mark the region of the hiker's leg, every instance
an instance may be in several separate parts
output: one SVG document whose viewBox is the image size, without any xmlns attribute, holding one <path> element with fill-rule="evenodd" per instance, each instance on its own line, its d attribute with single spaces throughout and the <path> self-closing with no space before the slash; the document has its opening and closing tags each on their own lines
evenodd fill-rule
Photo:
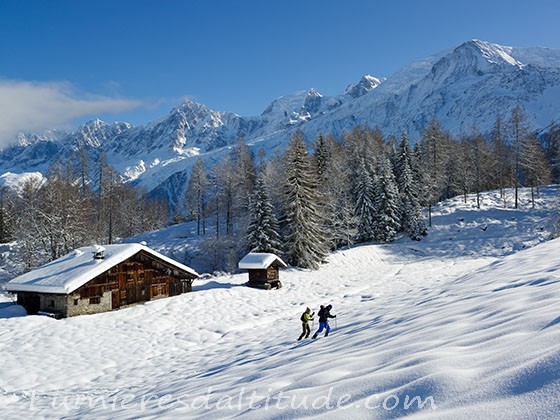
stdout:
<svg viewBox="0 0 560 420">
<path fill-rule="evenodd" d="M 306 333 L 306 324 L 304 323 L 302 323 L 302 332 L 298 339 L 298 341 L 302 339 Z"/>
</svg>

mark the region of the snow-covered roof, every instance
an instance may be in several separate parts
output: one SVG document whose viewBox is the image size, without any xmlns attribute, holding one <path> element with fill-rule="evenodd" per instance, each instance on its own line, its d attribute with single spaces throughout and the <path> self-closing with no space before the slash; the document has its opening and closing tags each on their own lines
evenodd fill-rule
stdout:
<svg viewBox="0 0 560 420">
<path fill-rule="evenodd" d="M 94 259 L 93 254 L 100 250 L 95 246 L 82 247 L 60 258 L 13 279 L 5 285 L 7 290 L 12 292 L 23 291 L 62 294 L 71 293 L 91 280 L 100 275 L 114 266 L 143 251 L 169 264 L 175 268 L 198 278 L 198 273 L 191 268 L 161 254 L 141 244 L 135 243 L 125 244 L 104 245 L 103 259 Z"/>
<path fill-rule="evenodd" d="M 239 261 L 239 269 L 245 270 L 252 269 L 265 269 L 269 267 L 275 263 L 282 267 L 287 267 L 287 264 L 283 262 L 281 258 L 271 253 L 249 253 Z"/>
</svg>

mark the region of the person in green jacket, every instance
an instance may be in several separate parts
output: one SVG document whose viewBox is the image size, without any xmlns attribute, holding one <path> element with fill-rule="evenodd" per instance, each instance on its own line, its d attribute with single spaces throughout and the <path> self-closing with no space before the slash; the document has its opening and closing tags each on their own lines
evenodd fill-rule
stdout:
<svg viewBox="0 0 560 420">
<path fill-rule="evenodd" d="M 309 324 L 310 321 L 313 321 L 313 316 L 315 313 L 310 311 L 312 310 L 308 306 L 305 311 L 300 318 L 302 322 L 302 332 L 298 339 L 299 342 L 303 337 L 308 338 L 311 332 Z"/>
</svg>

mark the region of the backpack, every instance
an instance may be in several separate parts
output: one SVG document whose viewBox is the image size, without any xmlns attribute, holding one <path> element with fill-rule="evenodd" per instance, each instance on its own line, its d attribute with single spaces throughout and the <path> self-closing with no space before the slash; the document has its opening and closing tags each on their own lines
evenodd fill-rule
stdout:
<svg viewBox="0 0 560 420">
<path fill-rule="evenodd" d="M 300 320 L 303 322 L 305 322 L 305 313 L 307 312 L 305 312 L 301 315 Z"/>
</svg>

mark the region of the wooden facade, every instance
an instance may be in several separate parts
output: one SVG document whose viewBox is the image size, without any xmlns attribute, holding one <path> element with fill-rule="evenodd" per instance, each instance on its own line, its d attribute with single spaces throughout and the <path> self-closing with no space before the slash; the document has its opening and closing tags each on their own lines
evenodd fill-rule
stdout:
<svg viewBox="0 0 560 420">
<path fill-rule="evenodd" d="M 192 291 L 192 282 L 196 275 L 180 269 L 166 261 L 159 259 L 153 255 L 143 250 L 131 257 L 113 266 L 69 294 L 40 293 L 36 292 L 22 291 L 17 292 L 18 304 L 24 306 L 29 314 L 45 313 L 57 317 L 66 317 L 110 311 L 131 305 L 164 297 L 173 296 Z"/>
<path fill-rule="evenodd" d="M 279 277 L 279 268 L 277 265 L 273 265 L 265 269 L 248 269 L 249 279 L 248 286 L 253 287 L 265 289 L 280 288 L 282 287 Z"/>
</svg>

